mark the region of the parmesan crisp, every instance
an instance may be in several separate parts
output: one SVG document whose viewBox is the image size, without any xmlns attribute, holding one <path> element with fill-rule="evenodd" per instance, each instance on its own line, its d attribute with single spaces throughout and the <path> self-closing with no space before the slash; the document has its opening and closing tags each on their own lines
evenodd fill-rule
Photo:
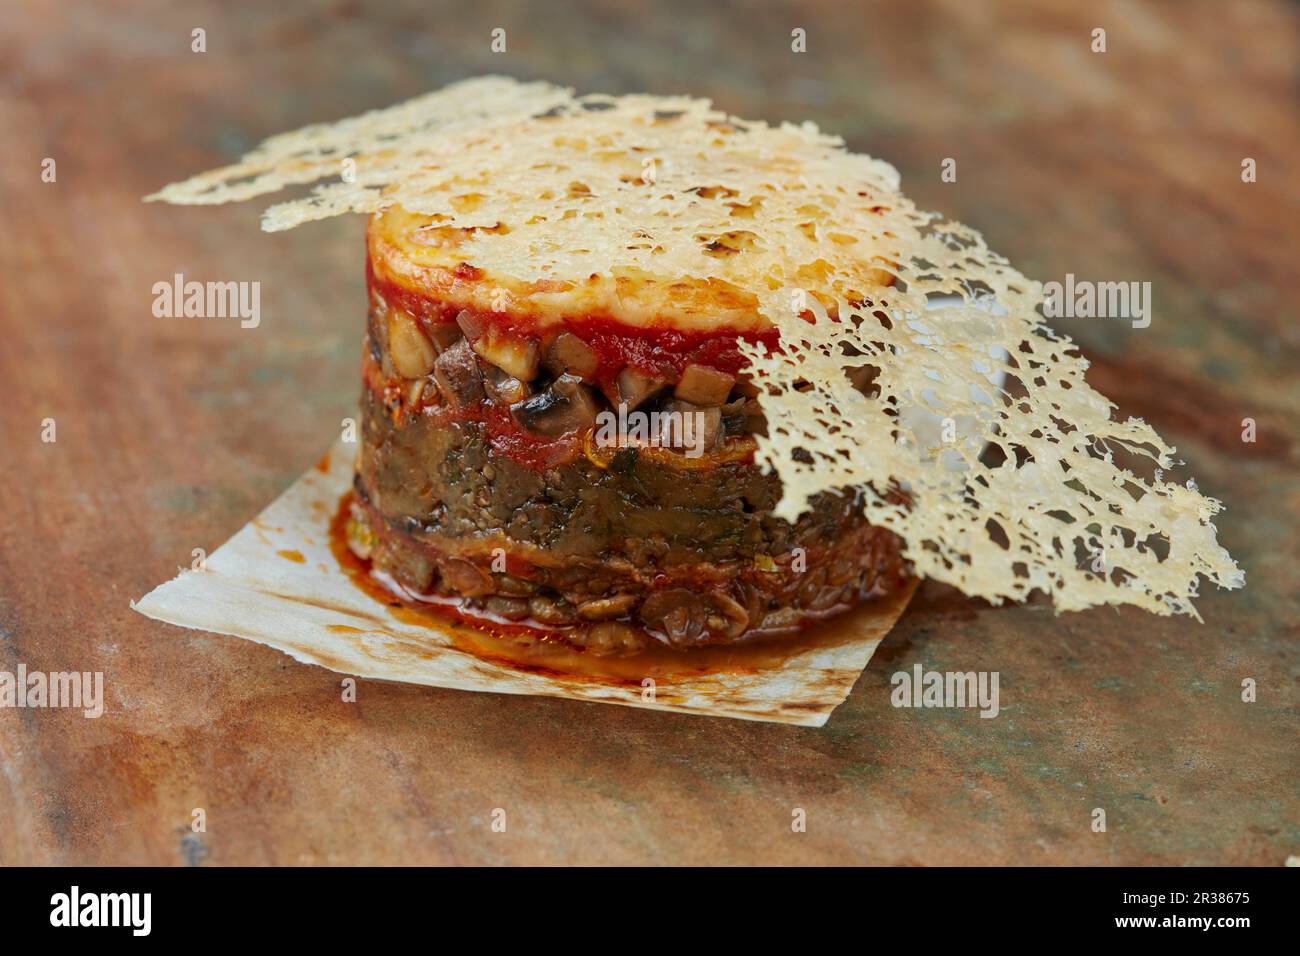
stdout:
<svg viewBox="0 0 1300 956">
<path fill-rule="evenodd" d="M 1041 322 L 1042 288 L 987 248 L 978 232 L 917 209 L 901 192 L 893 166 L 850 151 L 811 124 L 775 126 L 728 116 L 701 98 L 583 95 L 545 84 L 486 77 L 462 82 L 387 109 L 272 137 L 234 164 L 167 187 L 149 198 L 185 204 L 214 204 L 260 196 L 294 184 L 315 184 L 307 196 L 267 208 L 262 228 L 272 232 L 346 212 L 376 213 L 395 205 L 458 233 L 457 255 L 489 274 L 551 290 L 596 277 L 725 284 L 756 303 L 757 316 L 780 331 L 779 351 L 743 342 L 769 424 L 756 458 L 783 481 L 779 516 L 793 521 L 816 493 L 860 487 L 870 522 L 897 531 L 917 572 L 998 604 L 1041 589 L 1063 611 L 1126 602 L 1159 614 L 1192 614 L 1200 576 L 1222 587 L 1240 587 L 1245 576 L 1217 541 L 1212 519 L 1222 506 L 1195 489 L 1162 479 L 1176 452 L 1140 419 L 1113 420 L 1111 403 L 1083 379 L 1088 365 L 1070 341 Z M 871 398 L 854 388 L 845 371 L 863 364 L 879 368 Z M 957 298 L 945 309 L 926 309 L 940 295 Z M 945 440 L 929 437 L 938 418 Z"/>
</svg>

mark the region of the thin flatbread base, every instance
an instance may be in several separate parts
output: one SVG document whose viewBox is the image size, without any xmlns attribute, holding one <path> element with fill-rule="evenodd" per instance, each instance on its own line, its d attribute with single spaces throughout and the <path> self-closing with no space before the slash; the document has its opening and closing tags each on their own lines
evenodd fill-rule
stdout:
<svg viewBox="0 0 1300 956">
<path fill-rule="evenodd" d="M 184 571 L 131 606 L 140 613 L 167 623 L 238 637 L 275 648 L 301 661 L 353 676 L 472 691 L 550 696 L 693 714 L 820 727 L 847 696 L 878 645 L 909 602 L 914 586 L 818 626 L 827 631 L 815 640 L 794 640 L 788 654 L 765 653 L 746 666 L 743 650 L 737 652 L 738 663 L 713 672 L 647 670 L 646 678 L 630 677 L 625 662 L 618 677 L 557 673 L 548 668 L 530 668 L 469 652 L 449 621 L 445 629 L 399 614 L 356 584 L 335 558 L 330 545 L 330 525 L 340 500 L 351 485 L 355 445 L 339 443 L 279 498 L 205 560 L 204 570 Z"/>
</svg>

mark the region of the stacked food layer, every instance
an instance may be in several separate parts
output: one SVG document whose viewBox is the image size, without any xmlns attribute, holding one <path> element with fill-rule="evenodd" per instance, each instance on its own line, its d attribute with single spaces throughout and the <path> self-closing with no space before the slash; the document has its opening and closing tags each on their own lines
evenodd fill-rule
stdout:
<svg viewBox="0 0 1300 956">
<path fill-rule="evenodd" d="M 736 341 L 775 343 L 775 334 L 740 293 L 717 282 L 662 283 L 634 275 L 527 284 L 484 272 L 456 255 L 463 233 L 395 208 L 372 219 L 368 233 L 369 321 L 364 359 L 363 436 L 349 538 L 352 547 L 409 598 L 457 603 L 463 612 L 551 631 L 573 643 L 606 651 L 634 651 L 658 642 L 679 646 L 735 642 L 788 631 L 898 586 L 903 575 L 898 538 L 867 523 L 856 495 L 826 493 L 794 525 L 771 515 L 781 492 L 779 481 L 753 464 L 754 437 L 765 424 Z"/>
</svg>

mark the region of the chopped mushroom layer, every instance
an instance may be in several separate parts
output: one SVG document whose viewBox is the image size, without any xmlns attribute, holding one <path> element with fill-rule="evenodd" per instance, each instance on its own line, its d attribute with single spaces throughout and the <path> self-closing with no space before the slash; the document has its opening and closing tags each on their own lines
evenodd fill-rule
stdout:
<svg viewBox="0 0 1300 956">
<path fill-rule="evenodd" d="M 575 331 L 552 332 L 545 340 L 516 335 L 465 309 L 451 322 L 426 322 L 376 296 L 371 313 L 370 355 L 381 372 L 381 388 L 396 399 L 403 413 L 414 413 L 433 406 L 464 409 L 493 404 L 508 408 L 511 419 L 525 432 L 542 440 L 582 434 L 594 427 L 601 411 L 695 414 L 703 435 L 693 436 L 707 450 L 717 450 L 728 438 L 763 432 L 764 424 L 755 388 L 745 377 L 703 364 L 687 363 L 676 380 L 627 365 L 612 375 L 597 376 L 603 364 L 594 349 Z M 651 440 L 675 448 L 682 437 L 669 431 L 670 416 L 656 415 L 653 420 L 664 432 Z"/>
</svg>

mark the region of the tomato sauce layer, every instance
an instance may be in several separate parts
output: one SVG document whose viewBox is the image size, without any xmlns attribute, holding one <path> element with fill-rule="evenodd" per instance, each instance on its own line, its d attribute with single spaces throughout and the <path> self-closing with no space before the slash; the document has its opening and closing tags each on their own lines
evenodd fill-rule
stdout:
<svg viewBox="0 0 1300 956">
<path fill-rule="evenodd" d="M 527 316 L 503 313 L 477 313 L 476 317 L 499 334 L 541 343 L 564 329 L 581 338 L 595 353 L 600 364 L 592 378 L 598 386 L 609 386 L 624 367 L 675 382 L 687 365 L 698 364 L 736 375 L 749 364 L 736 345 L 739 340 L 775 349 L 780 335 L 776 329 L 740 332 L 731 326 L 703 331 L 684 330 L 667 327 L 636 328 L 604 315 L 585 315 L 569 319 L 566 323 L 542 330 Z M 421 294 L 391 280 L 377 277 L 367 262 L 368 289 L 381 296 L 390 306 L 402 309 L 429 327 L 455 321 L 460 309 Z"/>
</svg>

